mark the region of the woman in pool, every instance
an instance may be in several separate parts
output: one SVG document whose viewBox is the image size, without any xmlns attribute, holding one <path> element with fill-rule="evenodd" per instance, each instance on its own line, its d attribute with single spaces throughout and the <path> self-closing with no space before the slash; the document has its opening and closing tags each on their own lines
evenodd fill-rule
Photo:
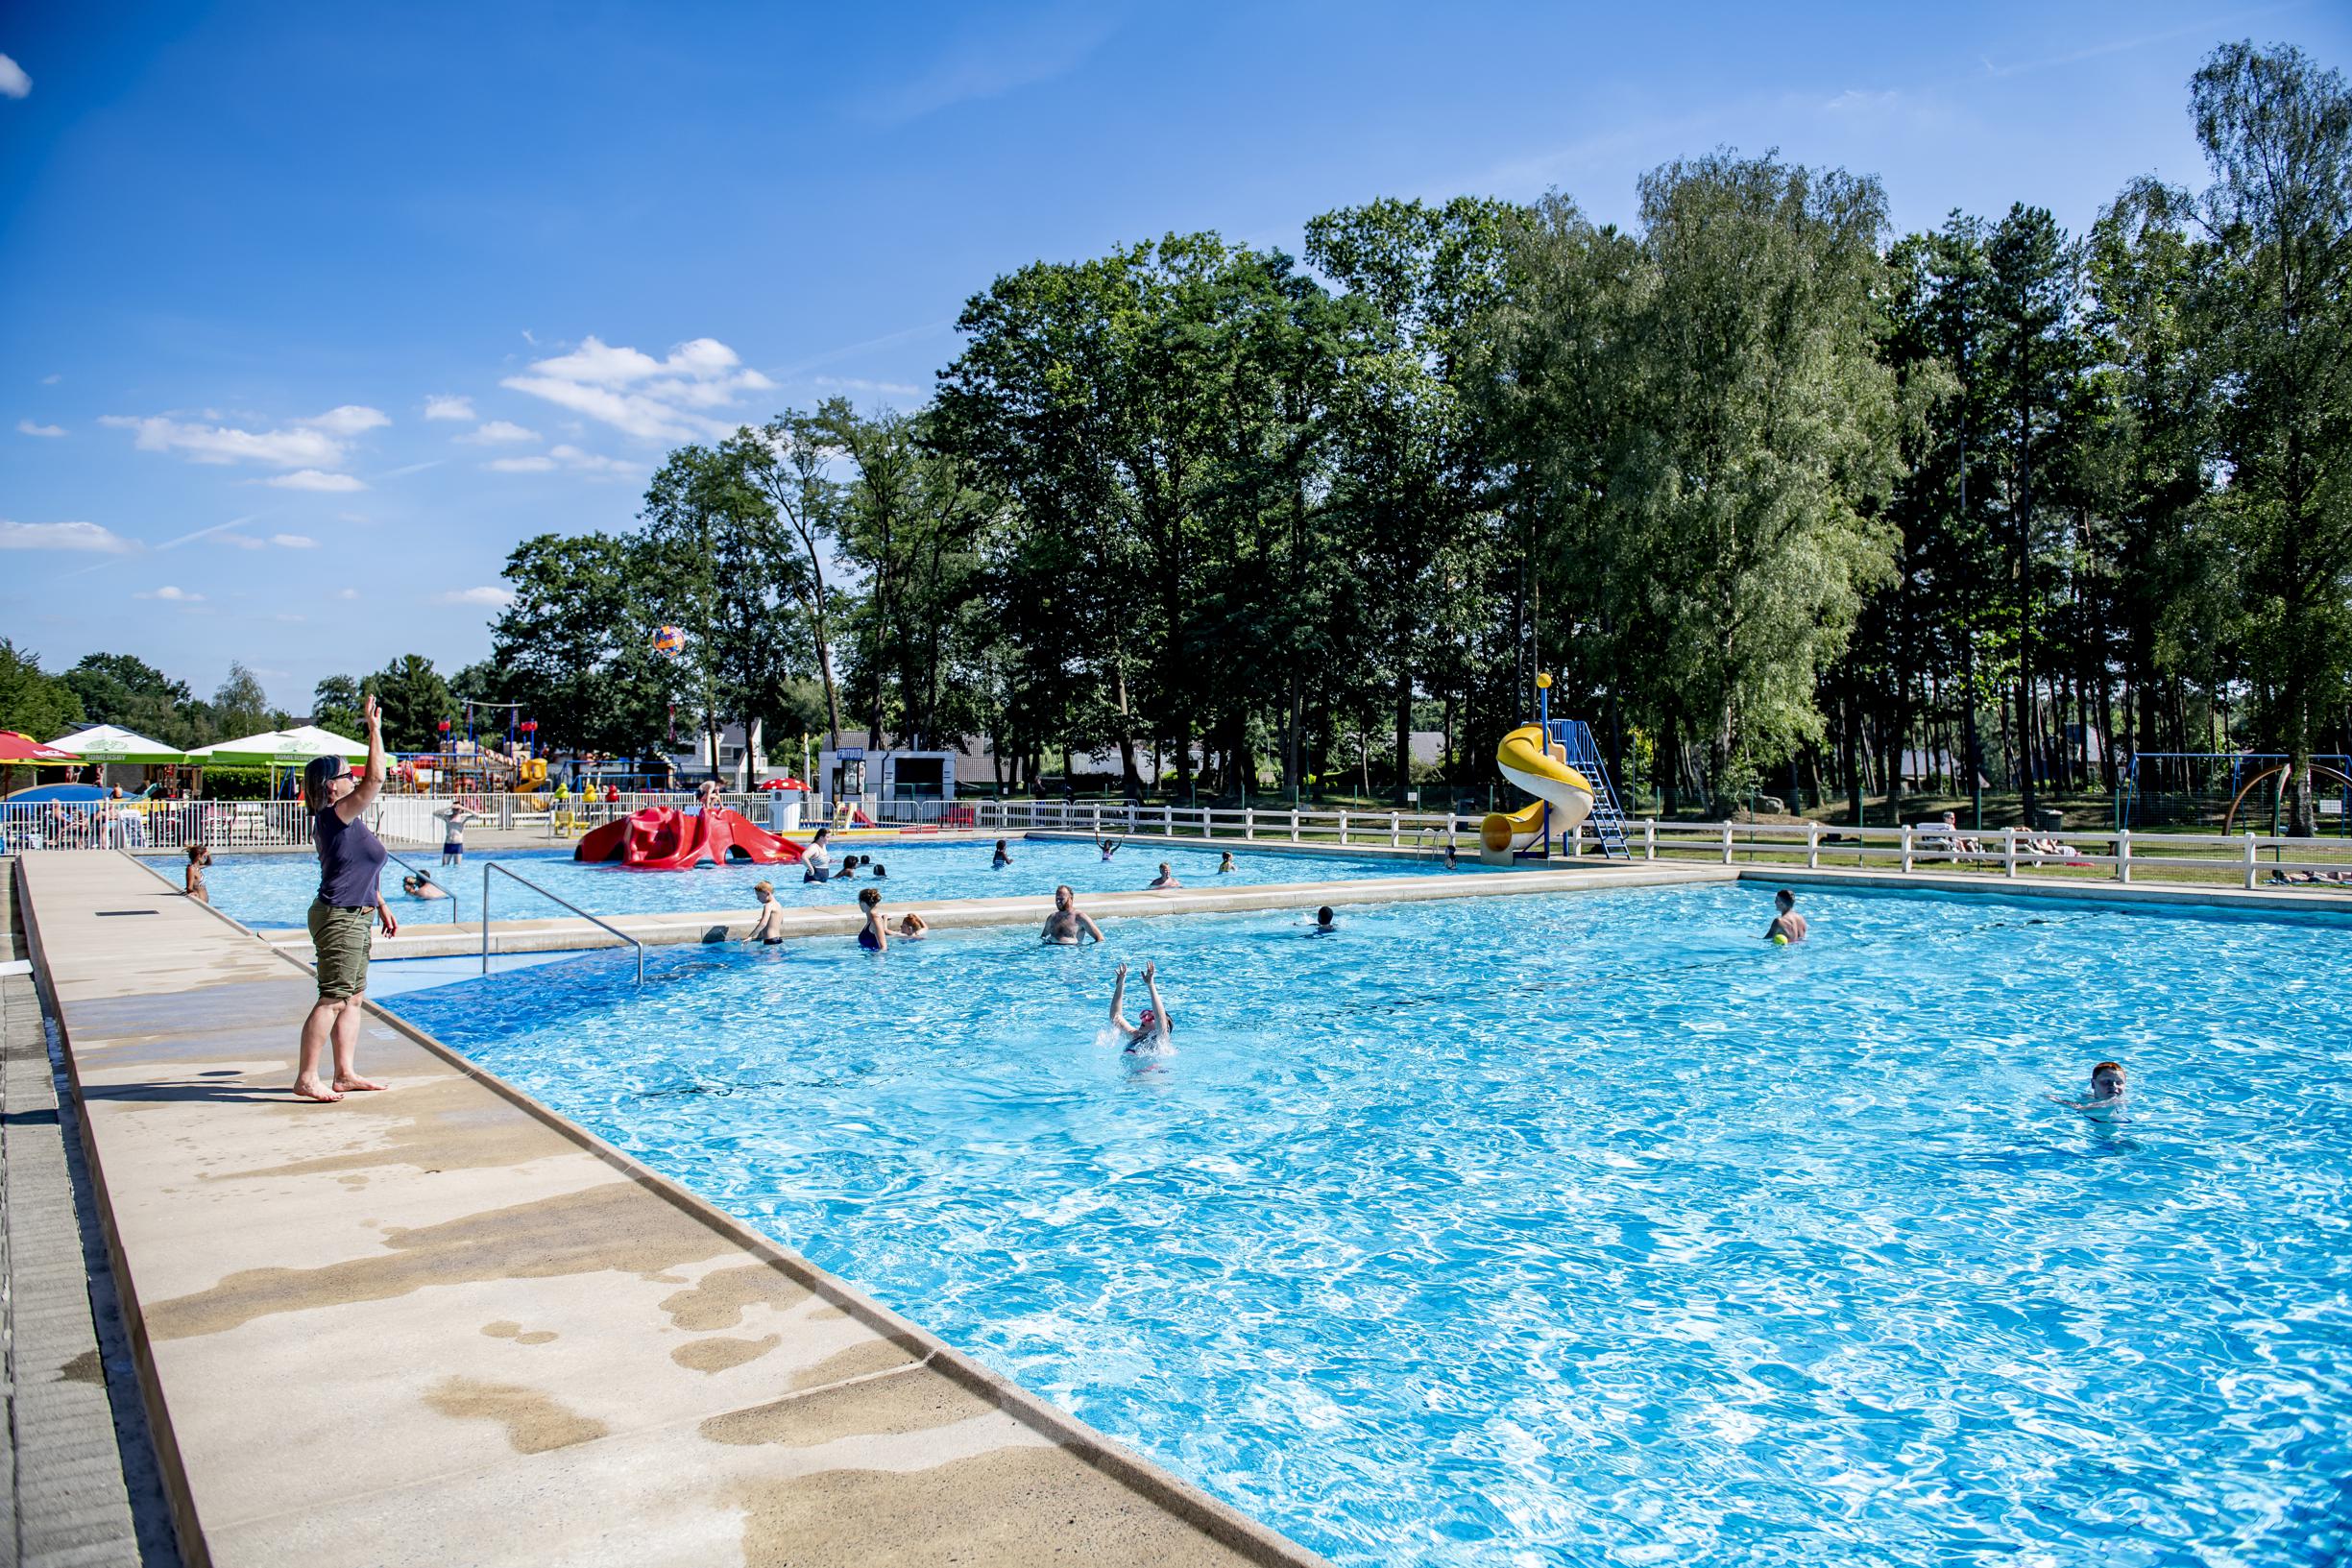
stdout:
<svg viewBox="0 0 2352 1568">
<path fill-rule="evenodd" d="M 1012 857 L 1008 855 L 1007 839 L 1001 838 L 996 841 L 991 869 L 1001 869 L 1012 864 Z"/>
<path fill-rule="evenodd" d="M 858 901 L 864 914 L 864 924 L 858 935 L 859 945 L 865 950 L 878 953 L 886 952 L 889 938 L 887 922 L 881 912 L 882 891 L 870 886 L 861 891 Z"/>
<path fill-rule="evenodd" d="M 355 1060 L 369 960 L 371 915 L 387 937 L 397 934 L 399 923 L 382 897 L 379 880 L 387 851 L 361 816 L 379 793 L 386 775 L 380 711 L 373 694 L 362 699 L 369 746 L 364 774 L 354 775 L 342 756 L 313 758 L 303 770 L 303 796 L 311 814 L 311 832 L 320 868 L 320 885 L 308 914 L 318 989 L 317 1000 L 302 1025 L 294 1095 L 301 1099 L 332 1103 L 352 1092 L 377 1091 L 387 1086 L 359 1075 Z M 331 1041 L 333 1067 L 331 1086 L 318 1072 Z"/>
<path fill-rule="evenodd" d="M 1237 869 L 1231 851 L 1222 852 L 1221 860 L 1216 870 L 1217 875 L 1225 875 L 1235 873 Z"/>
<path fill-rule="evenodd" d="M 754 891 L 760 905 L 756 922 L 744 941 L 774 945 L 782 943 L 781 905 L 775 901 L 772 882 L 763 880 L 755 884 Z"/>
<path fill-rule="evenodd" d="M 1123 1004 L 1128 967 L 1124 961 L 1118 967 L 1109 1012 L 1110 1024 L 1125 1037 L 1123 1049 L 1129 1054 L 1142 1054 L 1169 1049 L 1174 1025 L 1156 985 L 1155 963 L 1147 961 L 1142 977 L 1152 1002 L 1135 1023 L 1129 1024 L 1124 1015 Z"/>
</svg>

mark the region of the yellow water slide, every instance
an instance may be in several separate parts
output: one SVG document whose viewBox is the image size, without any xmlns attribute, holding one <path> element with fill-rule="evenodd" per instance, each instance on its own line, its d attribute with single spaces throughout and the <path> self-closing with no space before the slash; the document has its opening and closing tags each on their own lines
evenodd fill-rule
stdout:
<svg viewBox="0 0 2352 1568">
<path fill-rule="evenodd" d="M 1498 854 L 1523 849 L 1542 836 L 1546 830 L 1545 811 L 1550 810 L 1549 831 L 1564 838 L 1573 834 L 1590 811 L 1595 794 L 1588 778 L 1565 762 L 1563 748 L 1546 746 L 1541 726 L 1527 725 L 1506 734 L 1497 750 L 1498 766 L 1508 783 L 1537 798 L 1533 804 L 1517 811 L 1488 813 L 1481 825 L 1481 841 L 1488 851 Z"/>
</svg>

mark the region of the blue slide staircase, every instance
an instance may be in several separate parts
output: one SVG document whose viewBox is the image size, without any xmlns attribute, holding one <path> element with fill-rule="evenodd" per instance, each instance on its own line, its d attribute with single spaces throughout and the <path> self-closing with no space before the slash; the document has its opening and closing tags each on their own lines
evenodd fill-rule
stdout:
<svg viewBox="0 0 2352 1568">
<path fill-rule="evenodd" d="M 1546 741 L 1563 749 L 1565 762 L 1585 775 L 1593 786 L 1594 798 L 1588 821 L 1608 858 L 1631 859 L 1621 812 L 1605 761 L 1588 724 L 1580 720 L 1548 721 Z"/>
</svg>

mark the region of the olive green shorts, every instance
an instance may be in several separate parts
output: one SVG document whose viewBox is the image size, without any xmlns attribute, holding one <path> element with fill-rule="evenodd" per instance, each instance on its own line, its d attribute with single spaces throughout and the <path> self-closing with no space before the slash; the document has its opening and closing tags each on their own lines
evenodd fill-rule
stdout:
<svg viewBox="0 0 2352 1568">
<path fill-rule="evenodd" d="M 374 914 L 373 908 L 339 908 L 315 899 L 308 911 L 308 929 L 313 942 L 319 1000 L 341 1002 L 365 991 Z"/>
</svg>

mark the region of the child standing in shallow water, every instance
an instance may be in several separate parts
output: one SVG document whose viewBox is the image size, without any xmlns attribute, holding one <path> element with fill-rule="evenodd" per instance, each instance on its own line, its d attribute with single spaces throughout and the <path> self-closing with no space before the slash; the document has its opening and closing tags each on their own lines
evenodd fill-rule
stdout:
<svg viewBox="0 0 2352 1568">
<path fill-rule="evenodd" d="M 208 848 L 200 844 L 193 844 L 186 847 L 188 862 L 185 873 L 184 890 L 187 896 L 208 905 L 208 896 L 205 882 L 204 870 L 212 860 Z"/>
</svg>

